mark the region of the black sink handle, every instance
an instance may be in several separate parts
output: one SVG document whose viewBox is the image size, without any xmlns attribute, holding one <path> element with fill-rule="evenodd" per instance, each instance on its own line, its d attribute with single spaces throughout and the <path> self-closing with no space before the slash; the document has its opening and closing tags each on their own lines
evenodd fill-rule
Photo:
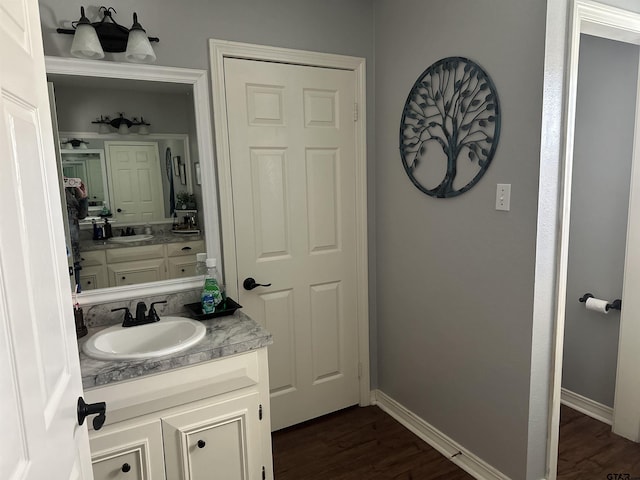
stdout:
<svg viewBox="0 0 640 480">
<path fill-rule="evenodd" d="M 160 318 L 154 306 L 154 305 L 159 304 L 166 304 L 167 302 L 165 299 L 164 301 L 160 301 L 152 302 L 149 309 L 148 314 L 149 321 L 150 320 L 155 322 L 160 320 Z"/>
</svg>

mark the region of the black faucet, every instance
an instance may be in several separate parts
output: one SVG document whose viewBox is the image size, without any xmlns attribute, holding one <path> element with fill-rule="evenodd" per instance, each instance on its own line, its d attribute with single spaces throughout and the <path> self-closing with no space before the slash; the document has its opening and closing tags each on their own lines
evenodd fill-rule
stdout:
<svg viewBox="0 0 640 480">
<path fill-rule="evenodd" d="M 159 301 L 151 303 L 148 313 L 146 311 L 147 308 L 145 302 L 138 302 L 136 306 L 136 315 L 134 319 L 128 307 L 113 309 L 112 312 L 121 310 L 125 310 L 125 312 L 122 327 L 128 327 L 142 325 L 159 321 L 160 319 L 159 315 L 158 315 L 154 306 L 161 303 L 167 303 L 166 299 L 165 301 Z"/>
</svg>

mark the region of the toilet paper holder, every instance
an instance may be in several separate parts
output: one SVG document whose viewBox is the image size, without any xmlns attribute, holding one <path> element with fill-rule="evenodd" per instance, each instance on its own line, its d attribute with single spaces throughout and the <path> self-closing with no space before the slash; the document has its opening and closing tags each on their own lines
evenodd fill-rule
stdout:
<svg viewBox="0 0 640 480">
<path fill-rule="evenodd" d="M 622 303 L 621 299 L 617 299 L 610 303 L 607 303 L 606 308 L 607 311 L 611 309 L 617 310 L 621 310 L 621 307 Z M 595 298 L 593 294 L 589 293 L 585 293 L 580 299 L 579 297 L 579 302 L 584 303 L 585 303 L 588 298 Z"/>
</svg>

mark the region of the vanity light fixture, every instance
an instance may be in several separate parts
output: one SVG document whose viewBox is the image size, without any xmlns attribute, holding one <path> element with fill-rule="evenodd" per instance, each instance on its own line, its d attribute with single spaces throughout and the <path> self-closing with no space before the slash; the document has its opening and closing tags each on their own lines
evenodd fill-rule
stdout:
<svg viewBox="0 0 640 480">
<path fill-rule="evenodd" d="M 156 60 L 156 56 L 149 42 L 159 42 L 158 37 L 147 37 L 146 32 L 138 22 L 137 13 L 133 12 L 133 26 L 129 29 L 120 25 L 114 20 L 112 13 L 117 13 L 114 8 L 101 6 L 98 11 L 102 13 L 102 20 L 91 23 L 85 15 L 84 7 L 81 7 L 81 18 L 76 22 L 72 22 L 73 29 L 66 29 L 58 28 L 57 32 L 63 34 L 73 34 L 74 38 L 71 48 L 71 54 L 76 57 L 90 59 L 100 59 L 104 57 L 104 52 L 125 52 L 125 57 L 129 62 L 144 63 L 149 63 Z"/>
<path fill-rule="evenodd" d="M 138 127 L 138 134 L 143 135 L 148 135 L 150 132 L 148 127 L 152 124 L 145 121 L 141 116 L 139 121 L 135 116 L 130 120 L 124 116 L 124 112 L 119 112 L 119 116 L 112 119 L 108 116 L 100 116 L 100 118 L 92 122 L 92 124 L 99 124 L 99 133 L 103 134 L 107 134 L 112 132 L 111 128 L 116 129 L 119 134 L 125 135 L 130 133 L 130 127 Z"/>
</svg>

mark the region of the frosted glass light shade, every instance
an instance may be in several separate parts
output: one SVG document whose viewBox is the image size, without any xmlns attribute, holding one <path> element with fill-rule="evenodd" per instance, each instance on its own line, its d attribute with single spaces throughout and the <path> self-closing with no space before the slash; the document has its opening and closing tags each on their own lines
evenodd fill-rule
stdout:
<svg viewBox="0 0 640 480">
<path fill-rule="evenodd" d="M 132 29 L 129 33 L 125 57 L 128 61 L 139 63 L 148 63 L 156 61 L 156 56 L 152 48 L 145 31 L 140 29 Z"/>
<path fill-rule="evenodd" d="M 150 132 L 148 126 L 144 124 L 142 124 L 139 126 L 138 133 L 141 135 L 148 135 Z"/>
<path fill-rule="evenodd" d="M 100 43 L 96 32 L 93 26 L 89 24 L 79 24 L 76 29 L 70 52 L 73 56 L 88 59 L 100 59 L 104 57 L 104 52 Z"/>
<path fill-rule="evenodd" d="M 99 124 L 98 133 L 103 134 L 107 134 L 111 132 L 111 130 L 108 124 L 104 123 L 100 123 L 102 124 Z"/>
<path fill-rule="evenodd" d="M 121 122 L 118 129 L 118 133 L 122 135 L 125 135 L 129 133 L 129 129 L 128 125 L 124 122 Z"/>
</svg>

